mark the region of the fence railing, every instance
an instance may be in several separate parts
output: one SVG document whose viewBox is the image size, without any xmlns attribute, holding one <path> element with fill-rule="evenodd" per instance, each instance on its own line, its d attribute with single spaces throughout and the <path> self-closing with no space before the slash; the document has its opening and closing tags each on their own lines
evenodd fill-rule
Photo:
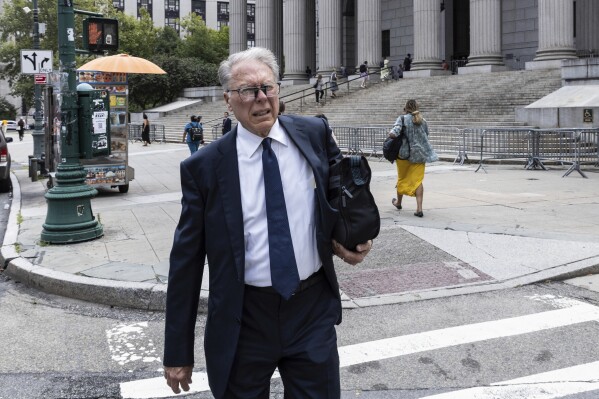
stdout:
<svg viewBox="0 0 599 399">
<path fill-rule="evenodd" d="M 494 159 L 522 161 L 527 169 L 546 169 L 545 163 L 550 162 L 572 165 L 564 176 L 568 175 L 573 171 L 578 171 L 582 176 L 586 177 L 579 167 L 583 165 L 599 166 L 599 129 L 567 129 L 491 128 L 471 128 L 461 129 L 454 127 L 436 127 L 430 127 L 429 139 L 438 154 L 454 156 L 454 163 L 463 164 L 470 156 L 479 157 L 479 165 L 476 171 L 485 170 L 484 162 Z M 362 127 L 334 126 L 333 130 L 341 151 L 348 154 L 362 154 L 368 157 L 382 157 L 382 145 L 391 127 Z"/>
<path fill-rule="evenodd" d="M 165 126 L 161 124 L 155 124 L 151 123 L 150 126 L 150 141 L 157 141 L 162 143 L 166 143 L 165 130 Z M 141 134 L 142 134 L 143 124 L 131 123 L 128 126 L 128 137 L 131 142 L 142 141 Z"/>
</svg>

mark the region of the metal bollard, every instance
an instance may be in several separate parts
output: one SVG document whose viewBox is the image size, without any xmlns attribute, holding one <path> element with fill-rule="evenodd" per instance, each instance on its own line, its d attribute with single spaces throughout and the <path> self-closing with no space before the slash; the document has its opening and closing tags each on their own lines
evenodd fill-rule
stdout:
<svg viewBox="0 0 599 399">
<path fill-rule="evenodd" d="M 32 181 L 34 182 L 38 180 L 38 169 L 39 161 L 38 159 L 33 157 L 34 156 L 30 156 L 29 161 L 29 175 Z"/>
</svg>

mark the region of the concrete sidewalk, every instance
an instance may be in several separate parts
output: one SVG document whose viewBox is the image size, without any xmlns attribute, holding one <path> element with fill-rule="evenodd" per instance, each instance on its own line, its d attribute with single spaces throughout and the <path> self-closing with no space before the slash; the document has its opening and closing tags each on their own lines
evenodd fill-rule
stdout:
<svg viewBox="0 0 599 399">
<path fill-rule="evenodd" d="M 487 171 L 475 173 L 476 165 L 461 166 L 440 162 L 427 166 L 425 179 L 424 218 L 413 217 L 416 199 L 405 197 L 401 213 L 391 205 L 396 177 L 395 165 L 374 159 L 370 162 L 373 172 L 371 187 L 382 216 L 382 229 L 366 261 L 354 268 L 335 259 L 345 307 L 369 306 L 502 289 L 545 280 L 586 275 L 599 271 L 599 169 L 586 168 L 587 180 L 576 174 L 561 178 L 567 167 L 555 167 L 547 171 L 524 170 L 522 165 L 489 165 Z M 10 149 L 13 156 L 13 204 L 1 254 L 6 274 L 18 281 L 47 292 L 109 305 L 158 310 L 164 309 L 169 254 L 180 211 L 179 162 L 189 155 L 187 146 L 175 144 L 130 145 L 130 165 L 135 168 L 136 179 L 131 182 L 128 195 L 104 188 L 92 202 L 93 211 L 104 227 L 104 237 L 90 242 L 65 245 L 47 245 L 39 242 L 46 216 L 45 181 L 31 182 L 26 171 L 27 156 L 31 143 L 13 143 Z M 201 304 L 205 306 L 208 293 L 206 274 Z M 577 281 L 583 286 L 590 287 L 589 280 Z"/>
</svg>

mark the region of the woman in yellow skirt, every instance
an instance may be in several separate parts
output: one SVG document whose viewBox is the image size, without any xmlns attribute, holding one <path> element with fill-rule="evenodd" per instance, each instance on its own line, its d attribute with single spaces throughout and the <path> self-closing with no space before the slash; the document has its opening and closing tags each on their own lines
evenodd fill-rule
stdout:
<svg viewBox="0 0 599 399">
<path fill-rule="evenodd" d="M 397 194 L 397 198 L 392 198 L 392 203 L 398 210 L 402 210 L 402 200 L 404 195 L 416 197 L 416 202 L 417 208 L 414 215 L 418 217 L 423 217 L 423 212 L 422 208 L 424 191 L 423 186 L 423 182 L 426 162 L 433 162 L 439 159 L 434 151 L 428 139 L 429 132 L 426 120 L 422 116 L 419 110 L 419 106 L 416 100 L 412 99 L 407 101 L 404 110 L 406 114 L 399 117 L 396 121 L 393 128 L 389 134 L 392 137 L 396 137 L 401 134 L 402 127 L 406 126 L 403 132 L 402 143 L 399 156 L 396 162 L 398 177 L 396 188 Z"/>
</svg>

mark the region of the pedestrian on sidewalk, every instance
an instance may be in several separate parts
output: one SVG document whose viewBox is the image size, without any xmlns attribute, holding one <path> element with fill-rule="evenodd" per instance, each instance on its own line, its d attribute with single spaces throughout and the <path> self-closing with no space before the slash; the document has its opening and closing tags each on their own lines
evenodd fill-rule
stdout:
<svg viewBox="0 0 599 399">
<path fill-rule="evenodd" d="M 335 68 L 333 68 L 333 70 L 330 76 L 330 85 L 331 95 L 332 99 L 337 97 L 336 92 L 339 90 L 337 82 L 338 80 L 337 72 Z"/>
<path fill-rule="evenodd" d="M 320 103 L 319 99 L 322 99 L 324 95 L 323 84 L 322 75 L 318 73 L 317 78 L 317 79 L 314 86 L 315 89 L 316 103 Z"/>
<path fill-rule="evenodd" d="M 383 65 L 380 72 L 380 77 L 381 81 L 389 80 L 390 78 L 390 74 L 389 61 L 385 56 L 383 63 Z"/>
<path fill-rule="evenodd" d="M 360 72 L 361 82 L 360 87 L 362 88 L 366 88 L 366 86 L 368 78 L 368 65 L 367 61 L 363 61 L 365 62 L 359 66 L 359 74 Z"/>
<path fill-rule="evenodd" d="M 403 70 L 406 71 L 410 71 L 411 69 L 412 60 L 411 55 L 412 54 L 408 53 L 403 62 Z"/>
<path fill-rule="evenodd" d="M 24 137 L 25 127 L 25 123 L 23 119 L 24 118 L 20 118 L 19 122 L 17 123 L 18 127 L 18 132 L 19 140 L 22 141 Z"/>
<path fill-rule="evenodd" d="M 389 134 L 390 137 L 396 137 L 401 134 L 402 126 L 405 126 L 403 141 L 400 150 L 399 158 L 395 161 L 397 169 L 398 177 L 396 188 L 397 194 L 397 198 L 392 198 L 392 203 L 398 210 L 402 210 L 402 200 L 404 195 L 416 197 L 417 207 L 416 212 L 413 214 L 418 217 L 423 217 L 423 182 L 426 162 L 433 162 L 438 160 L 438 156 L 433 149 L 428 139 L 429 132 L 426 120 L 423 117 L 419 110 L 419 106 L 416 100 L 410 98 L 407 102 L 404 108 L 405 115 L 400 116 L 396 121 L 392 129 Z"/>
<path fill-rule="evenodd" d="M 227 133 L 231 130 L 232 122 L 230 116 L 229 118 L 229 113 L 225 111 L 224 114 L 224 118 L 222 124 L 222 135 L 226 134 Z"/>
<path fill-rule="evenodd" d="M 277 368 L 282 378 L 285 398 L 340 398 L 339 359 L 335 329 L 341 318 L 341 301 L 332 254 L 353 265 L 362 261 L 371 248 L 372 242 L 360 244 L 353 250 L 346 249 L 331 238 L 337 214 L 327 202 L 329 164 L 343 157 L 333 140 L 327 122 L 318 118 L 278 114 L 279 103 L 278 66 L 274 54 L 268 49 L 255 47 L 231 55 L 220 64 L 218 73 L 228 108 L 239 122 L 232 131 L 181 163 L 182 209 L 172 246 L 166 303 L 164 373 L 167 383 L 175 393 L 189 390 L 194 362 L 194 340 L 199 299 L 207 256 L 210 278 L 210 295 L 203 341 L 209 385 L 214 398 L 269 398 L 270 379 Z"/>
<path fill-rule="evenodd" d="M 199 149 L 200 145 L 203 140 L 203 128 L 200 122 L 201 118 L 194 115 L 192 115 L 189 122 L 185 125 L 183 137 L 183 141 L 187 143 L 191 156 Z"/>
<path fill-rule="evenodd" d="M 142 138 L 143 146 L 148 146 L 146 145 L 151 144 L 150 137 L 150 123 L 148 119 L 148 117 L 144 112 L 143 114 L 142 135 L 141 133 Z"/>
</svg>

